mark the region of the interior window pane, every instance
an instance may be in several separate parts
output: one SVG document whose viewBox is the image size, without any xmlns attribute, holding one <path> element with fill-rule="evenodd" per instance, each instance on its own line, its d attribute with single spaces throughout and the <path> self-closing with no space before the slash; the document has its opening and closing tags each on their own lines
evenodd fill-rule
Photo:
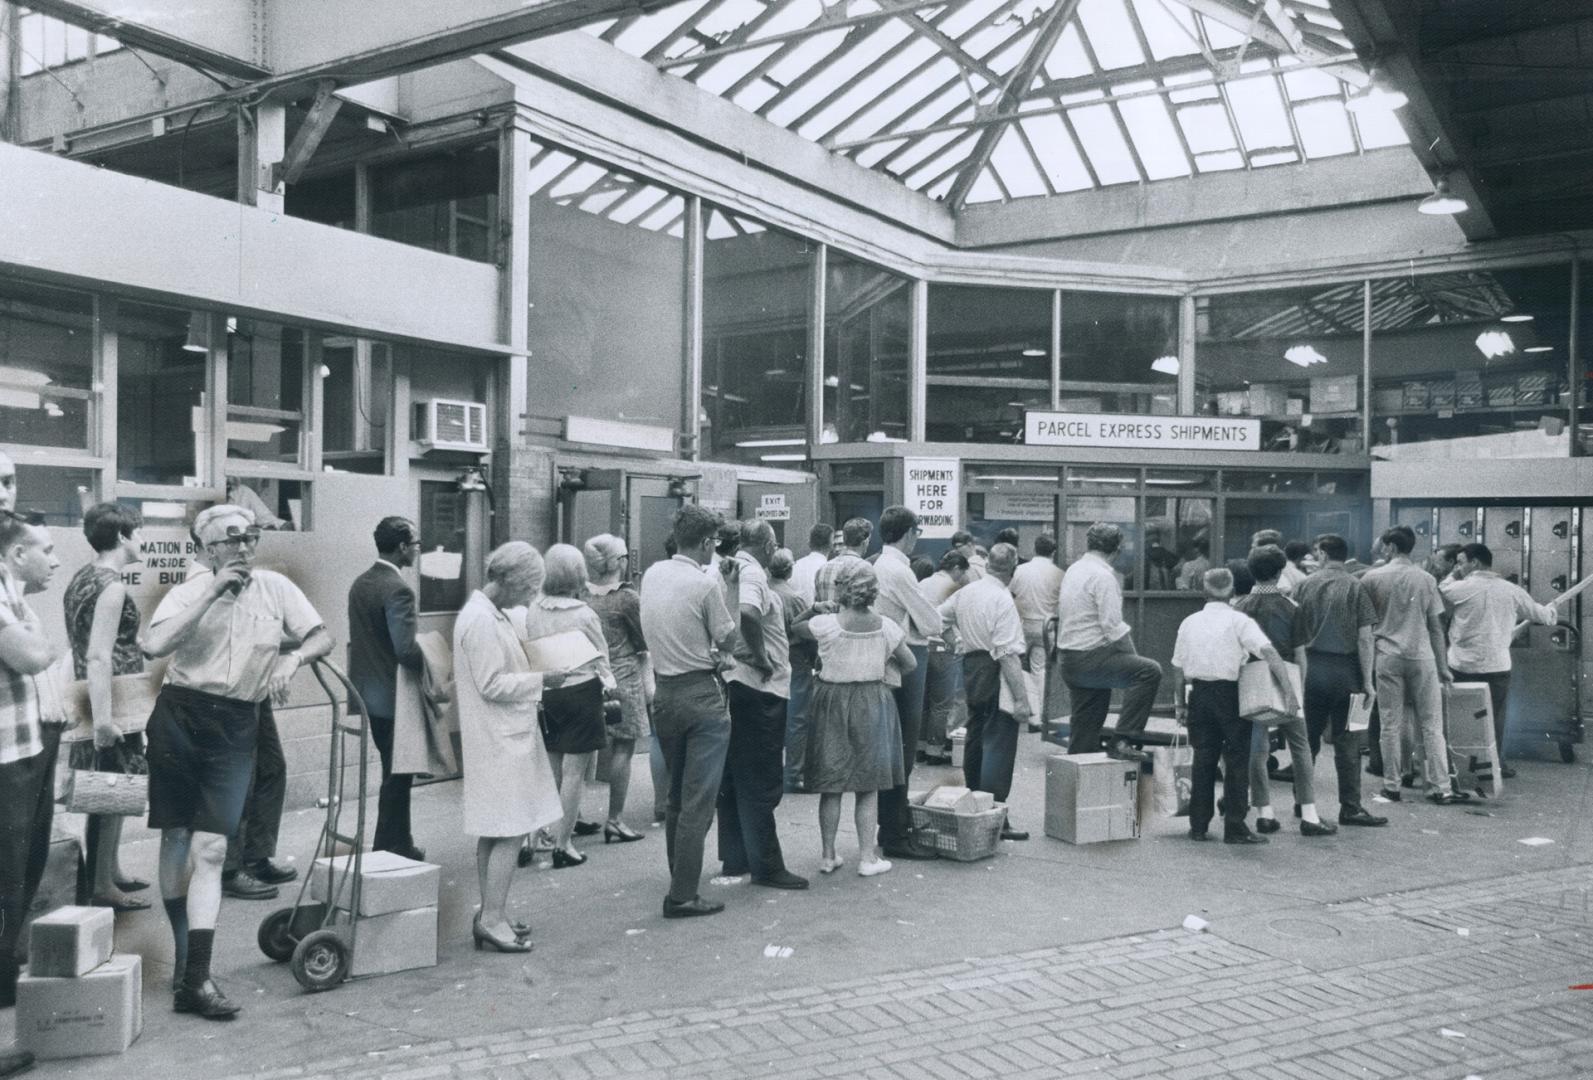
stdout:
<svg viewBox="0 0 1593 1080">
<path fill-rule="evenodd" d="M 802 240 L 713 207 L 705 207 L 707 226 L 704 248 L 703 321 L 703 385 L 699 416 L 705 452 L 714 459 L 759 462 L 763 454 L 801 452 L 805 447 L 808 392 L 808 336 L 813 248 Z"/>
<path fill-rule="evenodd" d="M 299 465 L 303 408 L 305 337 L 300 330 L 246 318 L 228 321 L 227 457 Z"/>
<path fill-rule="evenodd" d="M 91 389 L 93 366 L 93 308 L 90 296 L 13 281 L 0 281 L 0 442 L 61 448 L 90 449 L 91 406 L 96 396 Z"/>
<path fill-rule="evenodd" d="M 417 562 L 420 585 L 418 604 L 420 612 L 453 612 L 462 607 L 465 600 L 465 588 L 462 566 L 467 531 L 468 497 L 455 483 L 446 481 L 421 481 L 418 528 L 420 533 L 421 551 Z"/>
<path fill-rule="evenodd" d="M 482 143 L 457 150 L 423 156 L 375 167 L 371 170 L 372 232 L 376 236 L 480 261 L 492 261 L 495 255 L 491 242 L 496 211 L 498 183 L 498 156 L 496 143 Z"/>
<path fill-rule="evenodd" d="M 1213 508 L 1212 499 L 1147 496 L 1145 500 L 1145 550 L 1140 587 L 1150 591 L 1199 591 L 1202 587 L 1201 576 L 1212 565 L 1209 557 Z"/>
<path fill-rule="evenodd" d="M 846 256 L 832 249 L 827 256 L 823 422 L 826 435 L 833 430 L 841 442 L 876 441 L 908 437 L 908 342 L 911 284 L 910 280 Z"/>
<path fill-rule="evenodd" d="M 926 436 L 931 441 L 974 442 L 1013 442 L 1021 440 L 1024 410 L 1049 407 L 1052 294 L 1047 290 L 997 288 L 930 284 L 928 311 Z"/>
<path fill-rule="evenodd" d="M 207 354 L 184 346 L 203 344 L 209 315 L 124 302 L 119 305 L 117 463 L 119 480 L 139 483 L 180 485 L 203 480 L 196 466 L 206 455 L 200 450 L 208 427 L 203 411 Z"/>
<path fill-rule="evenodd" d="M 385 456 L 387 414 L 391 395 L 391 347 L 384 343 L 371 343 L 362 350 L 352 338 L 340 335 L 322 339 L 321 362 L 327 372 L 322 381 L 323 407 L 322 456 L 326 466 L 343 471 L 378 474 L 387 472 Z"/>
<path fill-rule="evenodd" d="M 1125 587 L 1133 589 L 1140 547 L 1140 533 L 1136 516 L 1136 498 L 1131 496 L 1080 495 L 1068 494 L 1065 500 L 1066 523 L 1063 548 L 1068 563 L 1083 557 L 1087 549 L 1085 539 L 1089 527 L 1098 522 L 1117 524 L 1122 531 L 1124 540 L 1110 562 Z"/>
<path fill-rule="evenodd" d="M 1169 415 L 1176 411 L 1177 365 L 1177 300 L 1170 298 L 1098 293 L 1068 292 L 1062 297 L 1062 410 Z"/>
<path fill-rule="evenodd" d="M 256 525 L 265 531 L 303 531 L 310 528 L 308 515 L 310 483 L 300 481 L 250 477 L 229 477 L 226 484 L 228 501 L 248 509 L 254 514 Z"/>
<path fill-rule="evenodd" d="M 19 497 L 17 507 L 20 512 L 42 514 L 47 525 L 61 527 L 76 527 L 81 525 L 84 511 L 98 502 L 95 492 L 99 474 L 88 470 L 55 467 L 40 463 L 34 464 L 23 458 L 15 462 Z"/>
</svg>

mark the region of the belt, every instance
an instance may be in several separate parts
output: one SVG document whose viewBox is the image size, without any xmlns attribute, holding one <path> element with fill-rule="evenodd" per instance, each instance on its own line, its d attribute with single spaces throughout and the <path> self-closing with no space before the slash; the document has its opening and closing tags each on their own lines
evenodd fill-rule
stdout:
<svg viewBox="0 0 1593 1080">
<path fill-rule="evenodd" d="M 1237 686 L 1238 681 L 1235 679 L 1211 679 L 1189 678 L 1190 682 L 1197 685 L 1216 686 Z"/>
</svg>

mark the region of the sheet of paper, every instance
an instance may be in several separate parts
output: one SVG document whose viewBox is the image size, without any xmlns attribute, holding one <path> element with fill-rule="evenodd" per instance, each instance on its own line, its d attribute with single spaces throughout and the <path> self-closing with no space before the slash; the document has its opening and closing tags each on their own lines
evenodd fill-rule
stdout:
<svg viewBox="0 0 1593 1080">
<path fill-rule="evenodd" d="M 420 576 L 444 580 L 457 580 L 462 574 L 462 554 L 439 550 L 421 553 L 419 561 Z"/>
<path fill-rule="evenodd" d="M 525 642 L 524 649 L 532 670 L 540 672 L 570 670 L 596 659 L 600 654 L 587 636 L 576 629 Z"/>
</svg>

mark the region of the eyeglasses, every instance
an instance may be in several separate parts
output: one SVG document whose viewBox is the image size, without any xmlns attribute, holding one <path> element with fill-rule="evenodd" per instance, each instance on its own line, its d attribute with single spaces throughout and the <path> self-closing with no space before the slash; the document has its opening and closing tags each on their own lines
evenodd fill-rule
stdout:
<svg viewBox="0 0 1593 1080">
<path fill-rule="evenodd" d="M 245 545 L 252 547 L 256 546 L 260 540 L 261 530 L 257 528 L 253 528 L 240 533 L 231 535 L 224 539 L 208 542 L 206 548 L 225 547 L 236 550 Z"/>
</svg>

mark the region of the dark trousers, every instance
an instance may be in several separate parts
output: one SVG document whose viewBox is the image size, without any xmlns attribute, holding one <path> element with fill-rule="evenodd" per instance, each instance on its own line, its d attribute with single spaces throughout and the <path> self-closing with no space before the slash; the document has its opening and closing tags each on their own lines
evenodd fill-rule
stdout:
<svg viewBox="0 0 1593 1080">
<path fill-rule="evenodd" d="M 784 791 L 783 761 L 788 701 L 733 680 L 727 685 L 731 723 L 729 745 L 718 796 L 718 847 L 725 874 L 736 876 L 750 872 L 756 880 L 767 877 L 785 868 L 774 815 Z"/>
<path fill-rule="evenodd" d="M 1362 691 L 1364 684 L 1358 655 L 1313 652 L 1308 652 L 1304 690 L 1304 707 L 1308 739 L 1313 763 L 1319 751 L 1324 732 L 1329 733 L 1333 744 L 1340 813 L 1362 809 L 1360 770 L 1360 734 L 1346 731 L 1346 725 L 1351 696 Z"/>
<path fill-rule="evenodd" d="M 1487 672 L 1467 672 L 1456 669 L 1453 673 L 1456 682 L 1486 682 L 1490 692 L 1493 726 L 1500 764 L 1505 762 L 1506 711 L 1511 675 L 1511 671 Z"/>
<path fill-rule="evenodd" d="M 672 879 L 667 899 L 684 903 L 698 896 L 706 835 L 713 818 L 731 735 L 731 724 L 720 682 L 712 671 L 697 671 L 674 676 L 658 675 L 652 718 L 654 734 L 663 754 L 668 780 L 668 800 L 665 820 L 666 854 Z"/>
<path fill-rule="evenodd" d="M 809 707 L 813 686 L 814 676 L 810 667 L 793 665 L 791 675 L 791 696 L 786 706 L 785 759 L 784 774 L 786 791 L 796 791 L 802 788 L 802 772 L 809 721 Z"/>
<path fill-rule="evenodd" d="M 269 698 L 259 706 L 258 732 L 253 773 L 238 830 L 230 837 L 223 873 L 234 873 L 242 867 L 257 864 L 275 855 L 286 790 L 286 762 Z"/>
<path fill-rule="evenodd" d="M 909 646 L 917 663 L 913 671 L 903 676 L 901 686 L 893 690 L 898 715 L 903 751 L 904 783 L 878 793 L 879 841 L 884 848 L 906 844 L 912 830 L 908 799 L 909 782 L 916 757 L 922 724 L 924 699 L 928 675 L 928 651 L 927 646 Z"/>
<path fill-rule="evenodd" d="M 1253 723 L 1238 716 L 1238 682 L 1192 680 L 1188 702 L 1188 726 L 1190 742 L 1194 750 L 1190 812 L 1191 832 L 1205 832 L 1215 812 L 1215 785 L 1219 759 L 1223 764 L 1225 835 L 1247 832 L 1245 821 L 1248 810 L 1248 767 Z"/>
<path fill-rule="evenodd" d="M 967 653 L 963 658 L 968 707 L 963 769 L 965 785 L 971 789 L 990 792 L 998 802 L 1005 802 L 1010 792 L 1018 742 L 1018 726 L 1012 715 L 999 709 L 999 697 L 1002 679 L 1000 665 L 987 651 Z"/>
<path fill-rule="evenodd" d="M 23 760 L 0 764 L 0 1006 L 13 1001 L 21 951 L 26 945 L 21 939 L 21 928 L 42 880 L 48 856 L 54 809 L 54 778 L 61 728 L 53 726 L 42 729 L 43 751 Z"/>
<path fill-rule="evenodd" d="M 393 756 L 394 718 L 371 715 L 368 717 L 371 739 L 375 744 L 380 757 L 382 778 L 372 848 L 380 852 L 413 848 L 410 813 L 410 798 L 413 779 L 412 774 L 393 774 L 391 770 Z"/>
<path fill-rule="evenodd" d="M 1101 733 L 1109 710 L 1112 689 L 1126 690 L 1116 729 L 1118 736 L 1132 738 L 1144 730 L 1161 681 L 1162 668 L 1155 660 L 1137 655 L 1129 635 L 1091 650 L 1063 650 L 1063 677 L 1071 696 L 1069 754 L 1099 752 L 1102 747 Z"/>
</svg>

